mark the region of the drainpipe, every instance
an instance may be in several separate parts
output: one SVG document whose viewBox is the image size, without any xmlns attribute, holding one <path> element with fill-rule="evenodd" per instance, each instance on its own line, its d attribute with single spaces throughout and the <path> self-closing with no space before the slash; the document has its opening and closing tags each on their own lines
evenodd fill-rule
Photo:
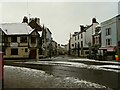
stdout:
<svg viewBox="0 0 120 90">
<path fill-rule="evenodd" d="M 119 25 L 119 17 L 120 16 L 116 17 L 116 29 L 117 37 L 116 35 L 117 40 L 116 38 L 117 42 L 116 46 L 118 53 L 118 58 L 120 61 L 120 53 L 118 43 L 118 39 L 119 31 L 118 33 L 119 27 L 118 23 Z"/>
</svg>

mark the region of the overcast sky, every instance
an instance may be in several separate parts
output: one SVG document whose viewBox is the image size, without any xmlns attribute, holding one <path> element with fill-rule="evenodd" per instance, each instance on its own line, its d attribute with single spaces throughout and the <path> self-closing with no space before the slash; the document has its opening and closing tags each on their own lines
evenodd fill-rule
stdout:
<svg viewBox="0 0 120 90">
<path fill-rule="evenodd" d="M 27 0 L 28 2 L 2 2 L 0 5 L 0 22 L 3 23 L 15 23 L 22 22 L 23 17 L 25 16 L 29 16 L 29 14 L 31 14 L 30 17 L 37 17 L 41 19 L 40 23 L 43 24 L 51 30 L 53 39 L 59 43 L 62 44 L 66 44 L 68 41 L 70 33 L 74 33 L 75 31 L 79 31 L 79 27 L 81 23 L 83 25 L 87 25 L 91 24 L 91 19 L 95 17 L 96 17 L 97 21 L 100 23 L 117 15 L 118 15 L 118 2 L 30 2 Z"/>
</svg>

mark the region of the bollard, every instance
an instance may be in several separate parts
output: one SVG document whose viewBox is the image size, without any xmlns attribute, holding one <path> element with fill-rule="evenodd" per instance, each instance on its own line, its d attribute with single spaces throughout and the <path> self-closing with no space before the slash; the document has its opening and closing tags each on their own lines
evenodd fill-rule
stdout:
<svg viewBox="0 0 120 90">
<path fill-rule="evenodd" d="M 115 55 L 116 62 L 117 61 L 119 60 L 118 55 Z"/>
</svg>

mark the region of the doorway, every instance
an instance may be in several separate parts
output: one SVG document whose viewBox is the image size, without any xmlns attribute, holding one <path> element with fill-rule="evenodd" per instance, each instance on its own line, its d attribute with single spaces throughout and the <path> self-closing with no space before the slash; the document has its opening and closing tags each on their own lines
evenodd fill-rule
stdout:
<svg viewBox="0 0 120 90">
<path fill-rule="evenodd" d="M 29 58 L 31 59 L 35 59 L 36 57 L 36 49 L 32 49 L 34 50 L 30 50 Z"/>
</svg>

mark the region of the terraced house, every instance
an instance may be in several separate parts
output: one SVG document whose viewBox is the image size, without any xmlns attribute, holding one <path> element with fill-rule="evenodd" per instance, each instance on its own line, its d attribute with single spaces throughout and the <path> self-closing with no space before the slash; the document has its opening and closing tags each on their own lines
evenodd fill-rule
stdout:
<svg viewBox="0 0 120 90">
<path fill-rule="evenodd" d="M 83 26 L 85 25 L 80 25 L 80 31 L 78 32 L 74 32 L 74 33 L 70 38 L 70 45 L 69 43 L 70 47 L 69 50 L 71 54 L 77 56 L 86 57 L 86 56 L 91 54 L 92 52 L 93 40 L 92 36 L 95 32 L 95 29 L 98 24 L 99 26 L 99 24 L 96 20 L 96 18 L 93 18 L 92 20 L 92 24 L 91 25 Z"/>
<path fill-rule="evenodd" d="M 102 54 L 104 58 L 102 59 L 109 60 L 115 60 L 115 55 L 118 55 L 120 60 L 120 15 L 118 15 L 101 23 L 101 32 L 102 32 L 101 36 L 102 40 L 102 44 L 100 49 Z"/>
<path fill-rule="evenodd" d="M 39 51 L 38 47 L 39 33 L 35 30 L 33 29 L 25 23 L 3 23 L 5 24 L 1 24 L 0 27 L 0 33 L 2 36 L 2 42 L 0 42 L 1 43 L 0 45 L 2 45 L 2 50 L 4 53 L 3 58 L 37 58 L 38 60 L 38 51 Z"/>
</svg>

